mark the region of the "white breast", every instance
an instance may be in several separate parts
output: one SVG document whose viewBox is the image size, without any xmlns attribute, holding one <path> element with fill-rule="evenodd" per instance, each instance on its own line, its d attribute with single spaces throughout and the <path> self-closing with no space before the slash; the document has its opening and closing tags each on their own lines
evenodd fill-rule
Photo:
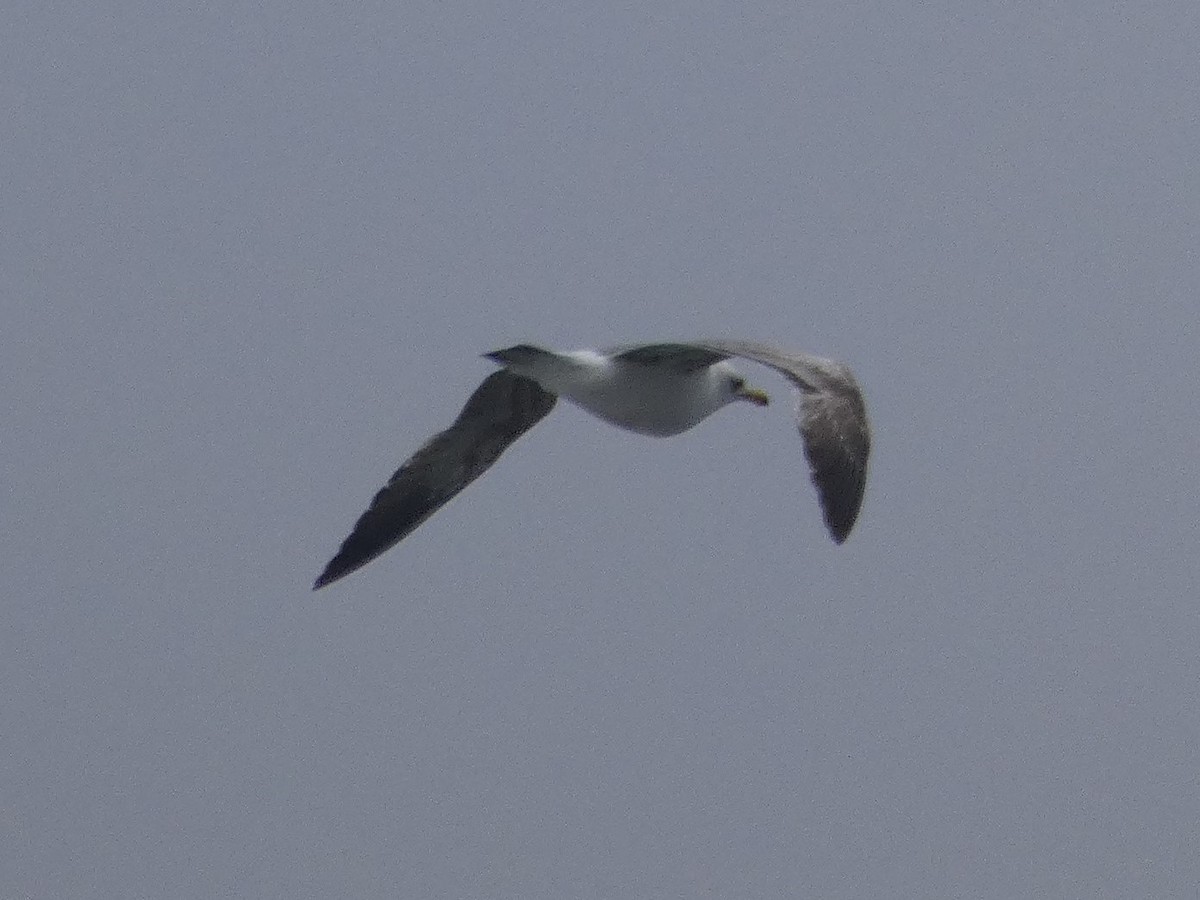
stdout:
<svg viewBox="0 0 1200 900">
<path fill-rule="evenodd" d="M 690 429 L 730 401 L 732 397 L 724 388 L 729 374 L 723 364 L 690 373 L 680 373 L 638 365 L 621 364 L 594 353 L 592 359 L 577 359 L 578 366 L 572 376 L 561 380 L 556 392 L 594 415 L 621 428 L 653 436 L 671 436 Z"/>
</svg>

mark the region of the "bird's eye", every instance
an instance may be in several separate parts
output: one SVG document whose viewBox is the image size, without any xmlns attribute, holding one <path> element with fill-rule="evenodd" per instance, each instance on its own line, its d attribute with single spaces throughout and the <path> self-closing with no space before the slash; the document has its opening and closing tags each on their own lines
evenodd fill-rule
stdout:
<svg viewBox="0 0 1200 900">
<path fill-rule="evenodd" d="M 739 392 L 745 387 L 745 379 L 740 377 L 731 377 L 730 386 L 733 392 Z"/>
</svg>

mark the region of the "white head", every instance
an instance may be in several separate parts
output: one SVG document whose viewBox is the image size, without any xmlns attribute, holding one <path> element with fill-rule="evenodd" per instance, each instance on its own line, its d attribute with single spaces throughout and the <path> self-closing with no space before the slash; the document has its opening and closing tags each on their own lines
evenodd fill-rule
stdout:
<svg viewBox="0 0 1200 900">
<path fill-rule="evenodd" d="M 720 381 L 723 391 L 727 398 L 726 402 L 732 402 L 738 400 L 748 401 L 758 406 L 766 406 L 769 402 L 769 396 L 762 390 L 748 385 L 744 377 L 725 361 L 721 361 L 713 366 L 713 371 Z"/>
</svg>

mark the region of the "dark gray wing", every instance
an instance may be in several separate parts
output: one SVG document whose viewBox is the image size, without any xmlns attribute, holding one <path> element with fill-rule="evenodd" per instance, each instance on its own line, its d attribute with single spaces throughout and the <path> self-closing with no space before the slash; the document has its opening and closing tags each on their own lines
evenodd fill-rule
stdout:
<svg viewBox="0 0 1200 900">
<path fill-rule="evenodd" d="M 811 478 L 818 491 L 825 522 L 835 542 L 842 543 L 851 531 L 859 512 L 864 494 L 870 445 L 870 432 L 863 395 L 851 371 L 840 363 L 807 354 L 786 353 L 766 345 L 748 341 L 726 340 L 698 341 L 695 346 L 727 356 L 737 356 L 769 366 L 786 377 L 801 390 L 798 425 L 811 471 Z"/>
<path fill-rule="evenodd" d="M 337 553 L 314 583 L 314 591 L 360 568 L 399 542 L 497 461 L 504 450 L 550 412 L 558 398 L 542 389 L 533 381 L 501 369 L 489 376 L 473 393 L 452 426 L 434 436 L 396 471 L 385 487 L 378 492 Z"/>
<path fill-rule="evenodd" d="M 608 351 L 615 360 L 682 373 L 689 373 L 705 369 L 728 357 L 728 353 L 691 343 L 660 343 L 623 347 Z"/>
</svg>

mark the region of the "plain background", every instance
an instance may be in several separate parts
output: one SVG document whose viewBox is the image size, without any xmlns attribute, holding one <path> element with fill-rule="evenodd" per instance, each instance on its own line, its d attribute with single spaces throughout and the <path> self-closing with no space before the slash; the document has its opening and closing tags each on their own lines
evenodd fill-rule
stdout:
<svg viewBox="0 0 1200 900">
<path fill-rule="evenodd" d="M 1200 288 L 1200 8 L 1194 2 L 422 3 L 9 3 L 0 28 L 0 367 L 3 602 L 0 606 L 0 898 L 159 898 L 1194 897 L 1200 878 L 1197 299 Z M 764 339 L 848 361 L 865 385 L 876 441 L 860 525 L 842 548 L 825 536 L 781 378 L 747 363 L 745 373 L 777 396 L 770 409 L 732 408 L 669 442 L 622 433 L 564 405 L 405 544 L 317 595 L 308 588 L 373 493 L 411 450 L 450 421 L 490 366 L 479 353 L 523 340 L 561 348 L 711 335 Z"/>
</svg>

